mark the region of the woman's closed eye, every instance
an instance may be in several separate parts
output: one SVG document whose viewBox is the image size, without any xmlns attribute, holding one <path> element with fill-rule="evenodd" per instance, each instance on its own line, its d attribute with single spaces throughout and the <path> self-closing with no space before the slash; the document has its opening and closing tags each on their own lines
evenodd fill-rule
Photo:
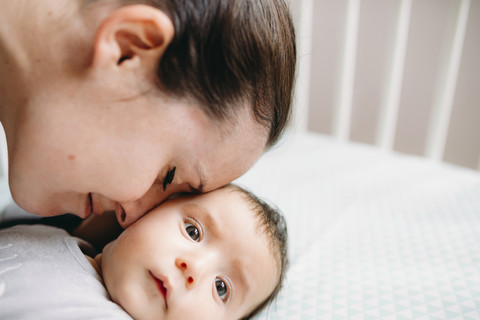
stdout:
<svg viewBox="0 0 480 320">
<path fill-rule="evenodd" d="M 173 180 L 175 175 L 176 167 L 173 167 L 173 169 L 169 170 L 166 175 L 163 181 L 163 191 L 166 191 L 167 185 L 171 184 Z"/>
</svg>

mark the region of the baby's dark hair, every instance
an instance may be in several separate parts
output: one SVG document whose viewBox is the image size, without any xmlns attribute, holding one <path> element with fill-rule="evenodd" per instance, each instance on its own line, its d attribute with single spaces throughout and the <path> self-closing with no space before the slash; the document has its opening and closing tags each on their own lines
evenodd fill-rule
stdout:
<svg viewBox="0 0 480 320">
<path fill-rule="evenodd" d="M 247 320 L 252 318 L 270 305 L 275 298 L 276 298 L 282 287 L 288 265 L 288 243 L 287 225 L 285 219 L 277 208 L 270 205 L 247 190 L 235 184 L 229 184 L 227 187 L 242 194 L 252 206 L 252 208 L 258 219 L 258 225 L 260 229 L 267 237 L 270 241 L 271 251 L 277 259 L 277 264 L 280 276 L 276 286 L 269 296 L 255 307 L 253 311 L 252 311 L 240 320 Z"/>
<path fill-rule="evenodd" d="M 248 104 L 252 109 L 254 117 L 268 131 L 267 149 L 276 142 L 285 128 L 291 114 L 296 62 L 296 53 L 295 32 L 288 6 L 283 0 L 117 0 L 122 4 L 142 3 L 156 7 L 168 14 L 174 24 L 175 36 L 162 58 L 157 71 L 160 89 L 176 97 L 188 99 L 199 103 L 204 112 L 213 119 L 224 120 L 235 114 L 242 105 Z"/>
</svg>

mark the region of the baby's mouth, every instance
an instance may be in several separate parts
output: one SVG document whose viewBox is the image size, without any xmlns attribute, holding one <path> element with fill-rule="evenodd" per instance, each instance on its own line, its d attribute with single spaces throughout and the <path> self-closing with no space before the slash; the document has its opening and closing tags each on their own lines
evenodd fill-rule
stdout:
<svg viewBox="0 0 480 320">
<path fill-rule="evenodd" d="M 157 278 L 150 272 L 156 283 L 158 289 L 161 293 L 163 297 L 167 308 L 168 308 L 167 299 L 167 289 L 165 286 L 163 281 Z"/>
</svg>

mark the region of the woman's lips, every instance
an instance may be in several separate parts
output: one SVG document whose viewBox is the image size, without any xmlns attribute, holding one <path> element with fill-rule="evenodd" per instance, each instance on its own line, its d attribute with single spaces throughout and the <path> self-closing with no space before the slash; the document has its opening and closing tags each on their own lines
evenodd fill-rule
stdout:
<svg viewBox="0 0 480 320">
<path fill-rule="evenodd" d="M 87 217 L 91 214 L 100 215 L 103 213 L 103 209 L 102 204 L 97 201 L 97 204 L 95 204 L 95 200 L 94 195 L 95 194 L 89 193 L 87 199 L 87 210 L 86 217 Z"/>
<path fill-rule="evenodd" d="M 89 217 L 93 210 L 93 206 L 92 197 L 91 193 L 88 193 L 86 201 L 86 205 L 84 215 L 83 219 L 84 218 L 85 220 L 88 216 Z"/>
</svg>

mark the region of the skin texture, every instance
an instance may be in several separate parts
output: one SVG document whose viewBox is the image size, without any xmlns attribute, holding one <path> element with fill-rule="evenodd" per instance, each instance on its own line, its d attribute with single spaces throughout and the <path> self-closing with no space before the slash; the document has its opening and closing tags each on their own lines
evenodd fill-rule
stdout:
<svg viewBox="0 0 480 320">
<path fill-rule="evenodd" d="M 70 213 L 86 218 L 90 213 L 101 214 L 107 210 L 115 211 L 119 224 L 125 228 L 173 194 L 179 192 L 210 191 L 229 183 L 247 171 L 263 152 L 267 140 L 265 130 L 254 119 L 247 105 L 240 101 L 240 111 L 225 122 L 215 121 L 206 116 L 195 102 L 164 95 L 159 89 L 155 74 L 155 68 L 172 39 L 174 30 L 171 20 L 161 11 L 148 6 L 136 5 L 115 9 L 107 5 L 94 16 L 79 17 L 79 3 L 49 0 L 34 8 L 25 0 L 5 3 L 0 16 L 0 119 L 5 129 L 8 143 L 10 188 L 15 201 L 26 210 L 39 215 L 48 216 Z M 166 175 L 175 168 L 175 175 L 170 183 L 165 183 Z"/>
<path fill-rule="evenodd" d="M 258 221 L 249 204 L 241 194 L 226 187 L 202 195 L 178 198 L 165 202 L 124 231 L 119 238 L 105 247 L 102 254 L 97 256 L 95 260 L 101 268 L 105 284 L 113 301 L 119 304 L 135 319 L 238 319 L 247 314 L 270 294 L 278 281 L 279 275 L 276 259 L 271 251 L 270 243 L 258 225 Z M 216 291 L 216 281 L 221 280 L 229 287 L 226 291 Z M 241 272 L 246 282 L 242 283 Z M 198 237 L 194 234 L 198 229 Z"/>
</svg>

